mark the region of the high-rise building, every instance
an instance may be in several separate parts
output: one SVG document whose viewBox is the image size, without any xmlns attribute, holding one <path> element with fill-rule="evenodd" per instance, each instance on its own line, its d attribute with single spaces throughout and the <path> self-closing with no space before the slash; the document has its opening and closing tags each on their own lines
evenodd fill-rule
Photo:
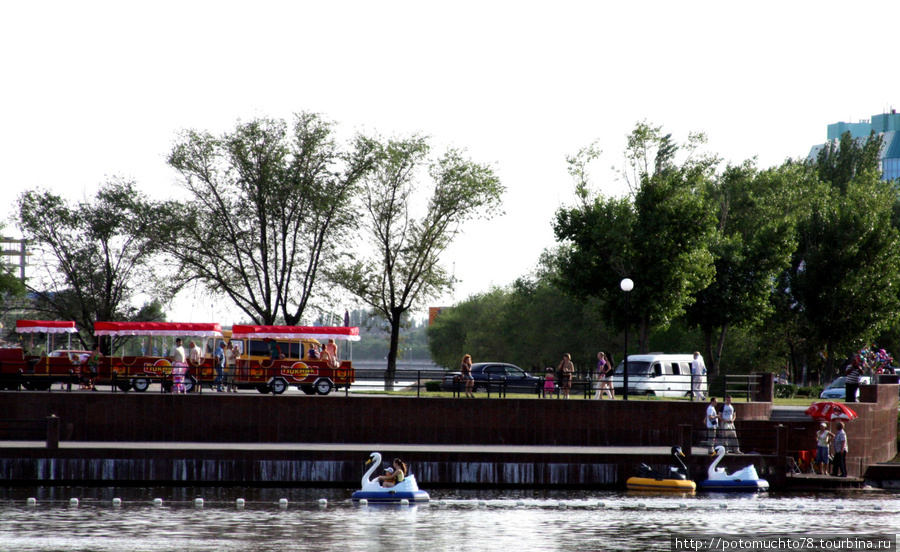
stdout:
<svg viewBox="0 0 900 552">
<path fill-rule="evenodd" d="M 850 132 L 853 139 L 864 140 L 868 139 L 872 131 L 884 138 L 881 152 L 882 180 L 889 180 L 900 179 L 900 114 L 897 114 L 895 108 L 889 113 L 875 115 L 868 121 L 864 120 L 854 123 L 838 122 L 827 126 L 827 138 L 828 142 L 812 147 L 809 154 L 809 159 L 815 159 L 820 151 L 827 143 L 836 141 L 846 132 Z"/>
</svg>

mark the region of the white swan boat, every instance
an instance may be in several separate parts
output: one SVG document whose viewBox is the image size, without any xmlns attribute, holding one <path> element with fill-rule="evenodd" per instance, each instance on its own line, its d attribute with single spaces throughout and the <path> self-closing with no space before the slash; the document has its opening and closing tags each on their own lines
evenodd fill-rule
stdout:
<svg viewBox="0 0 900 552">
<path fill-rule="evenodd" d="M 364 499 L 374 503 L 399 502 L 405 499 L 411 503 L 428 502 L 430 498 L 428 493 L 419 489 L 414 475 L 406 474 L 403 481 L 392 487 L 383 487 L 376 478 L 372 477 L 376 470 L 382 467 L 382 457 L 380 453 L 374 451 L 365 465 L 372 464 L 361 479 L 361 490 L 354 492 L 351 499 L 356 502 Z"/>
<path fill-rule="evenodd" d="M 707 479 L 699 482 L 697 487 L 704 491 L 727 492 L 759 492 L 768 491 L 769 487 L 768 480 L 760 479 L 754 465 L 750 465 L 734 472 L 729 475 L 725 469 L 717 466 L 726 455 L 726 449 L 722 446 L 717 446 L 715 450 L 716 458 L 711 464 L 708 469 Z"/>
</svg>

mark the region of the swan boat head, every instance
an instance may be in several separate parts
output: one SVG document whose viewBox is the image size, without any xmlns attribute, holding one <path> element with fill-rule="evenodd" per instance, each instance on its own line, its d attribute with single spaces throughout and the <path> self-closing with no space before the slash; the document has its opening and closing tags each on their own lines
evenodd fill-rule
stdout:
<svg viewBox="0 0 900 552">
<path fill-rule="evenodd" d="M 730 474 L 723 468 L 718 468 L 718 465 L 727 454 L 725 449 L 722 445 L 715 447 L 715 459 L 708 468 L 708 479 L 721 481 L 725 480 L 734 481 L 739 481 L 760 480 L 754 465 L 747 466 Z"/>
</svg>

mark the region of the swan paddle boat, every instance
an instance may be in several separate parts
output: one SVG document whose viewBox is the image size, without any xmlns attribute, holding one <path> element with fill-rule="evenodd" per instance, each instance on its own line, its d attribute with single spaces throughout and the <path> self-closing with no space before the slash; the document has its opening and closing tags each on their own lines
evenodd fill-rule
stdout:
<svg viewBox="0 0 900 552">
<path fill-rule="evenodd" d="M 769 487 L 768 481 L 759 477 L 754 465 L 750 465 L 729 474 L 724 469 L 717 466 L 726 455 L 726 449 L 722 446 L 716 446 L 715 451 L 715 459 L 708 468 L 707 478 L 699 483 L 698 487 L 704 491 L 727 492 L 761 492 L 768 491 Z"/>
<path fill-rule="evenodd" d="M 630 478 L 625 482 L 628 490 L 643 490 L 689 492 L 693 492 L 697 489 L 695 482 L 687 478 L 687 467 L 681 459 L 684 455 L 681 448 L 677 446 L 672 446 L 671 453 L 680 467 L 670 466 L 668 474 L 662 474 L 645 464 L 641 464 L 638 469 L 638 475 Z"/>
<path fill-rule="evenodd" d="M 373 475 L 382 465 L 382 457 L 380 453 L 372 452 L 365 465 L 371 465 L 363 476 L 361 482 L 361 490 L 352 493 L 352 501 L 357 502 L 364 499 L 372 503 L 398 503 L 405 499 L 411 503 L 421 503 L 430 501 L 428 493 L 419 489 L 414 474 L 405 474 L 404 480 L 392 487 L 383 487 Z"/>
</svg>

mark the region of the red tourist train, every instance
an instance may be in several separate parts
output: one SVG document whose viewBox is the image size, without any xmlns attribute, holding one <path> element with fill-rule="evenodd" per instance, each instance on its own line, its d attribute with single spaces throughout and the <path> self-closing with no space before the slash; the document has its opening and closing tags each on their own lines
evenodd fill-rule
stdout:
<svg viewBox="0 0 900 552">
<path fill-rule="evenodd" d="M 183 389 L 187 392 L 197 391 L 202 385 L 212 385 L 216 378 L 214 351 L 223 343 L 236 344 L 240 354 L 233 369 L 227 369 L 228 385 L 241 389 L 255 389 L 262 393 L 282 394 L 292 385 L 309 394 L 328 394 L 335 389 L 348 388 L 356 379 L 350 360 L 339 360 L 337 343 L 360 340 L 357 327 L 316 327 L 235 325 L 231 331 L 222 331 L 218 323 L 96 322 L 94 334 L 116 340 L 116 350 L 124 351 L 118 356 L 103 356 L 91 372 L 88 351 L 66 349 L 54 350 L 44 355 L 28 355 L 23 348 L 0 348 L 0 388 L 47 390 L 55 383 L 79 383 L 90 377 L 92 385 L 111 385 L 123 390 L 147 391 L 153 383 L 161 384 L 164 391 L 172 388 L 174 340 L 180 336 L 186 344 L 193 339 L 203 353 L 196 363 L 186 357 Z M 74 322 L 19 320 L 16 329 L 21 333 L 71 334 L 76 332 Z M 326 352 L 320 357 L 319 348 Z M 322 346 L 327 339 L 327 348 Z"/>
</svg>

